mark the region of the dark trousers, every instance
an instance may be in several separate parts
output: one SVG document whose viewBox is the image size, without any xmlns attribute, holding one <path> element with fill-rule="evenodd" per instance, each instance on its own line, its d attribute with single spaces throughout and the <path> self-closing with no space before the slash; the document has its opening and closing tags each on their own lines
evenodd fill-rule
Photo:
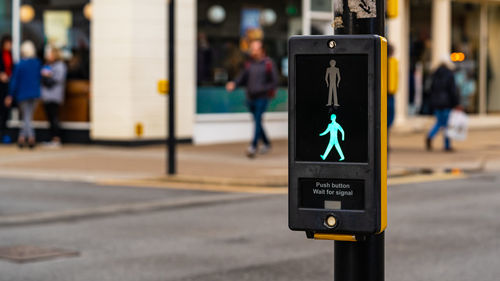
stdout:
<svg viewBox="0 0 500 281">
<path fill-rule="evenodd" d="M 5 134 L 6 134 L 7 127 L 7 123 L 10 113 L 10 107 L 6 107 L 4 102 L 7 95 L 7 85 L 1 83 L 0 88 L 0 137 L 1 137 Z"/>
<path fill-rule="evenodd" d="M 59 115 L 59 109 L 60 105 L 58 103 L 50 102 L 46 102 L 45 104 L 44 102 L 44 107 L 46 115 L 50 124 L 50 130 L 51 138 L 58 137 L 60 138 L 60 134 Z"/>
<path fill-rule="evenodd" d="M 264 129 L 262 123 L 262 117 L 267 108 L 268 102 L 268 98 L 258 98 L 253 100 L 248 100 L 247 104 L 249 109 L 253 116 L 255 126 L 254 135 L 253 139 L 251 143 L 252 147 L 256 148 L 259 140 L 261 139 L 265 145 L 269 145 L 270 143 L 267 137 Z"/>
</svg>

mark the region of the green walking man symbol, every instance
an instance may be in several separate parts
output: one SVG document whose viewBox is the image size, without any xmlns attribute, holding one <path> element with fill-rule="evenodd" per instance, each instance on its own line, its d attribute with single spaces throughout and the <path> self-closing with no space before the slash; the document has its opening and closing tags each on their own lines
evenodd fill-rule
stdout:
<svg viewBox="0 0 500 281">
<path fill-rule="evenodd" d="M 329 133 L 330 135 L 330 140 L 326 149 L 323 155 L 320 155 L 323 160 L 325 160 L 333 147 L 334 145 L 340 157 L 339 161 L 344 161 L 344 156 L 339 143 L 338 138 L 338 132 L 339 130 L 342 135 L 342 141 L 344 141 L 344 131 L 342 127 L 336 121 L 336 115 L 332 113 L 331 117 L 331 121 L 332 121 L 324 132 L 319 135 L 323 136 Z"/>
</svg>

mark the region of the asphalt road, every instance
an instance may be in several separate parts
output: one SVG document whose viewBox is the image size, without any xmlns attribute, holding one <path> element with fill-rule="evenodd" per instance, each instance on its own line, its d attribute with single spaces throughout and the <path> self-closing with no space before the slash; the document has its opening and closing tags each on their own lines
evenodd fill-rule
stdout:
<svg viewBox="0 0 500 281">
<path fill-rule="evenodd" d="M 289 231 L 287 225 L 287 195 L 239 196 L 207 192 L 123 187 L 101 187 L 86 183 L 2 180 L 0 182 L 0 216 L 43 211 L 63 212 L 73 208 L 94 208 L 111 204 L 128 204 L 160 199 L 193 201 L 188 205 L 135 213 L 126 212 L 77 220 L 0 227 L 0 247 L 23 244 L 46 247 L 54 247 L 80 251 L 79 256 L 20 264 L 0 260 L 0 281 L 115 280 L 125 281 L 182 280 L 333 280 L 333 242 L 307 240 L 304 234 Z M 466 179 L 389 186 L 389 227 L 386 234 L 386 281 L 435 280 L 442 281 L 499 280 L 500 270 L 500 175 L 475 175 Z M 222 195 L 226 200 L 201 203 L 197 205 L 196 199 Z"/>
</svg>

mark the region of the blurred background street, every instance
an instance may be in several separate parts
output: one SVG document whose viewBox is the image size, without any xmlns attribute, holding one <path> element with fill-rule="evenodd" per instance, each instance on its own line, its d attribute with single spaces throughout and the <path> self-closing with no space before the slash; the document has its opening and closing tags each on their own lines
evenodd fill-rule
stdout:
<svg viewBox="0 0 500 281">
<path fill-rule="evenodd" d="M 385 233 L 386 281 L 438 280 L 443 281 L 497 281 L 500 275 L 500 54 L 500 1 L 486 0 L 270 0 L 142 0 L 0 0 L 0 281 L 148 281 L 229 280 L 268 281 L 333 280 L 334 270 L 334 242 L 309 240 L 303 232 L 292 232 L 288 226 L 289 132 L 289 113 L 296 114 L 288 87 L 298 87 L 289 76 L 290 59 L 288 41 L 291 36 L 345 34 L 352 20 L 360 30 L 386 17 L 378 33 L 388 38 L 387 83 L 387 112 L 388 144 L 388 227 Z M 323 68 L 316 87 L 326 94 L 344 99 L 350 81 L 364 81 L 358 63 L 332 59 L 338 54 L 329 49 L 331 73 L 323 80 Z M 354 164 L 371 173 L 369 165 L 382 160 L 363 153 L 364 134 L 350 134 L 366 125 L 372 134 L 386 125 L 374 122 L 347 127 L 338 111 L 338 124 L 345 126 L 347 142 L 367 161 L 352 161 L 345 149 L 347 161 L 334 163 L 353 170 Z M 366 100 L 366 118 L 379 118 L 372 104 L 378 98 L 359 97 L 365 89 L 359 82 L 360 91 L 348 91 L 356 110 L 364 110 L 359 100 Z M 307 80 L 307 89 L 299 92 L 305 102 L 315 93 Z M 329 116 L 336 109 L 330 98 L 325 108 Z M 457 125 L 450 116 L 459 114 L 464 121 Z M 301 118 L 308 128 L 314 118 Z M 385 9 L 372 9 L 379 3 L 385 3 Z M 313 169 L 320 159 L 308 161 Z M 316 107 L 308 106 L 311 114 L 316 114 Z M 330 131 L 331 143 L 338 137 Z"/>
</svg>

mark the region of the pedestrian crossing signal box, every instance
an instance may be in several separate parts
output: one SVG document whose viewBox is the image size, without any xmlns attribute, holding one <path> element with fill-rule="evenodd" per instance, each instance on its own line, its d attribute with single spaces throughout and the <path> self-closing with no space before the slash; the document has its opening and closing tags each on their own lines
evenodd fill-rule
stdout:
<svg viewBox="0 0 500 281">
<path fill-rule="evenodd" d="M 386 119 L 387 45 L 385 38 L 374 35 L 342 35 L 338 36 L 294 36 L 289 39 L 289 226 L 291 230 L 306 231 L 308 238 L 341 237 L 346 236 L 359 237 L 384 231 L 386 224 L 387 187 L 386 182 L 387 160 L 387 123 Z"/>
</svg>

